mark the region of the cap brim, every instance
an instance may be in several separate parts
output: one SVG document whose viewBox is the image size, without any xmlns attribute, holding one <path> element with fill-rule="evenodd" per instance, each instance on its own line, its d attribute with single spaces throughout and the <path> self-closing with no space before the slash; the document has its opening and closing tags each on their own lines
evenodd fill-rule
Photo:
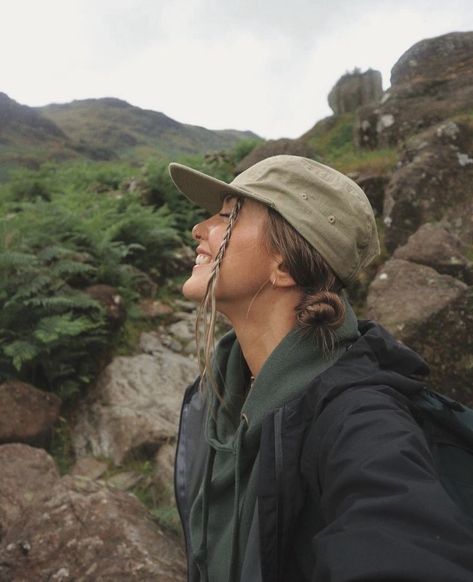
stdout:
<svg viewBox="0 0 473 582">
<path fill-rule="evenodd" d="M 171 163 L 169 166 L 169 172 L 172 180 L 176 186 L 186 197 L 199 206 L 206 209 L 212 214 L 217 213 L 221 208 L 223 199 L 228 195 L 247 196 L 248 198 L 248 193 L 241 189 L 196 170 L 178 163 Z"/>
</svg>

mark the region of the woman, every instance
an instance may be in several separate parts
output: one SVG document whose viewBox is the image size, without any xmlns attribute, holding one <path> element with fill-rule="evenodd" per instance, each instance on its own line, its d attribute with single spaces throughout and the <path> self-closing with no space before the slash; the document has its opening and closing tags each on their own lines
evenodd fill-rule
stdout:
<svg viewBox="0 0 473 582">
<path fill-rule="evenodd" d="M 464 581 L 473 579 L 473 527 L 440 485 L 427 444 L 409 409 L 409 396 L 422 389 L 427 364 L 371 321 L 359 324 L 342 290 L 380 251 L 372 208 L 362 190 L 347 177 L 315 161 L 294 156 L 274 156 L 254 165 L 228 184 L 179 164 L 170 164 L 171 177 L 180 191 L 213 215 L 193 228 L 193 237 L 198 243 L 196 264 L 182 291 L 187 298 L 199 301 L 201 376 L 186 392 L 181 417 L 175 476 L 176 496 L 186 538 L 190 582 L 283 582 L 414 581 Z M 213 351 L 216 310 L 227 316 L 233 327 Z"/>
</svg>

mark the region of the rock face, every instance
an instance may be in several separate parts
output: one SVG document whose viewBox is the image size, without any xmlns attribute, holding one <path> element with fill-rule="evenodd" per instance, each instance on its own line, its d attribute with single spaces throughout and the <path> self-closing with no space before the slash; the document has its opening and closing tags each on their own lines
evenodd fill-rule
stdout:
<svg viewBox="0 0 473 582">
<path fill-rule="evenodd" d="M 399 339 L 422 355 L 431 367 L 430 386 L 467 404 L 473 405 L 473 289 L 462 282 L 448 275 L 441 275 L 432 268 L 399 259 L 391 259 L 382 266 L 370 287 L 367 300 L 368 316 L 378 321 Z"/>
<path fill-rule="evenodd" d="M 149 519 L 146 509 L 132 496 L 123 492 L 110 490 L 104 486 L 87 479 L 64 477 L 53 488 L 48 499 L 33 506 L 7 533 L 0 546 L 0 579 L 5 582 L 88 580 L 139 581 L 158 580 L 164 582 L 180 582 L 185 580 L 185 558 L 178 542 L 168 537 Z"/>
<path fill-rule="evenodd" d="M 48 441 L 53 427 L 58 419 L 61 405 L 61 401 L 56 395 L 39 390 L 32 386 L 18 381 L 9 381 L 0 385 L 0 443 L 20 442 L 35 445 L 44 445 Z"/>
<path fill-rule="evenodd" d="M 380 71 L 370 69 L 363 73 L 357 71 L 343 75 L 329 93 L 328 98 L 329 105 L 335 114 L 337 115 L 355 111 L 359 108 L 374 102 L 378 102 L 381 97 L 383 92 L 382 85 L 382 77 Z"/>
<path fill-rule="evenodd" d="M 145 452 L 150 453 L 158 449 L 161 444 L 175 437 L 178 423 L 181 403 L 184 390 L 197 376 L 197 365 L 189 359 L 168 349 L 156 341 L 152 344 L 154 352 L 135 356 L 115 358 L 99 377 L 96 387 L 81 408 L 73 434 L 74 446 L 77 456 L 103 456 L 111 459 L 118 465 L 135 453 Z"/>
<path fill-rule="evenodd" d="M 384 220 L 386 227 L 385 241 L 387 249 L 392 252 L 396 247 L 405 243 L 410 235 L 426 222 L 443 221 L 452 233 L 467 245 L 473 243 L 473 124 L 448 121 L 431 128 L 411 139 L 405 144 L 400 166 L 394 173 L 387 187 L 384 208 Z"/>
<path fill-rule="evenodd" d="M 27 507 L 46 498 L 54 485 L 59 479 L 59 474 L 53 459 L 43 450 L 22 444 L 6 444 L 0 446 L 0 541 L 8 529 L 16 523 L 22 517 Z"/>
<path fill-rule="evenodd" d="M 425 223 L 414 234 L 410 236 L 406 245 L 396 248 L 392 258 L 402 259 L 431 267 L 441 274 L 447 274 L 459 279 L 468 284 L 473 284 L 473 263 L 464 256 L 465 245 L 444 226 L 440 223 Z"/>
<path fill-rule="evenodd" d="M 379 104 L 362 108 L 359 113 L 357 140 L 360 145 L 369 148 L 395 145 L 408 136 L 440 122 L 456 114 L 471 110 L 473 99 L 473 32 L 458 32 L 424 40 L 416 44 L 405 53 L 394 66 L 391 73 L 391 87 L 383 96 Z"/>
<path fill-rule="evenodd" d="M 284 139 L 273 140 L 269 140 L 256 147 L 245 157 L 239 163 L 236 168 L 235 173 L 237 175 L 244 171 L 253 165 L 262 160 L 272 156 L 285 154 L 290 155 L 296 155 L 306 157 L 312 157 L 313 153 L 312 148 L 302 141 L 283 138 Z"/>
</svg>

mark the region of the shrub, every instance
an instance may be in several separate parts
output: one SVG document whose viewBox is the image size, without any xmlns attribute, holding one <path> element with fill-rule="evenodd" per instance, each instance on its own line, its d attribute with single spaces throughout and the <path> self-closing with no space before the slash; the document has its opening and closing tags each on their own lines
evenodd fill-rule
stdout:
<svg viewBox="0 0 473 582">
<path fill-rule="evenodd" d="M 3 276 L 0 280 L 0 379 L 16 377 L 54 391 L 66 399 L 93 379 L 101 359 L 108 348 L 113 331 L 107 322 L 103 307 L 84 292 L 86 286 L 99 283 L 111 285 L 130 303 L 136 296 L 133 290 L 134 276 L 132 267 L 152 272 L 157 278 L 165 276 L 168 256 L 180 243 L 167 208 L 155 210 L 141 206 L 132 195 L 116 198 L 90 192 L 51 194 L 50 201 L 40 198 L 33 202 L 11 202 L 9 189 L 7 200 L 0 201 L 0 267 Z"/>
</svg>

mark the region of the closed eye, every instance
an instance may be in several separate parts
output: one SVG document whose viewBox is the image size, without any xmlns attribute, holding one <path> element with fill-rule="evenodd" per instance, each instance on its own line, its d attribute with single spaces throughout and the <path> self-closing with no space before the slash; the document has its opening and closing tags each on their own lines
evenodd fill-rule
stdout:
<svg viewBox="0 0 473 582">
<path fill-rule="evenodd" d="M 228 217 L 226 218 L 230 217 L 230 213 L 219 213 L 219 216 L 224 217 Z"/>
</svg>

